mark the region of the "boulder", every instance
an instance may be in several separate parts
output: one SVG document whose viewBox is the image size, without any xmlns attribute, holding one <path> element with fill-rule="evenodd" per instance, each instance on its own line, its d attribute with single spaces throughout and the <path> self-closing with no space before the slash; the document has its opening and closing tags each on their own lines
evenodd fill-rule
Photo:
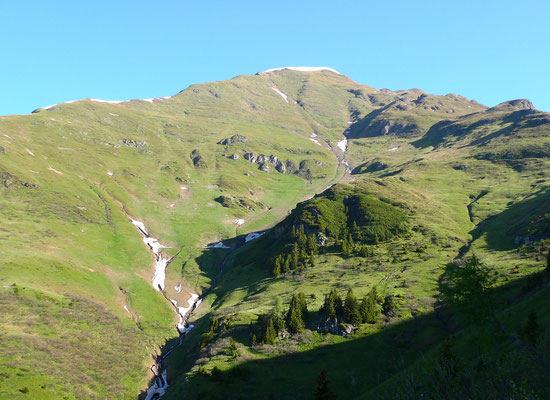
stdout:
<svg viewBox="0 0 550 400">
<path fill-rule="evenodd" d="M 217 144 L 224 145 L 228 145 L 236 143 L 244 143 L 249 141 L 249 137 L 248 139 L 247 137 L 238 134 L 234 135 L 229 138 L 224 139 L 218 142 Z"/>
</svg>

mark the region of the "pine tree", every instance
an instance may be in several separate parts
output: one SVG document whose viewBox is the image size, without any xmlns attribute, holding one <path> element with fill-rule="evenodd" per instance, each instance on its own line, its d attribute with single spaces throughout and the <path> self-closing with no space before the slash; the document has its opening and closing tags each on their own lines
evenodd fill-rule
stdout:
<svg viewBox="0 0 550 400">
<path fill-rule="evenodd" d="M 343 317 L 346 322 L 355 325 L 359 325 L 361 322 L 361 315 L 359 311 L 359 304 L 351 288 L 347 292 L 346 298 L 344 302 L 343 313 Z"/>
<path fill-rule="evenodd" d="M 309 264 L 311 268 L 314 268 L 316 265 L 315 260 L 315 256 L 313 252 L 311 252 L 309 256 Z"/>
<path fill-rule="evenodd" d="M 272 319 L 274 328 L 277 335 L 281 332 L 283 332 L 286 328 L 285 320 L 284 319 L 283 315 L 282 302 L 279 296 L 276 299 L 272 314 Z"/>
<path fill-rule="evenodd" d="M 267 324 L 264 336 L 264 343 L 267 344 L 273 345 L 275 342 L 276 337 L 276 333 L 273 325 L 273 321 L 272 318 L 268 318 Z"/>
<path fill-rule="evenodd" d="M 324 368 L 316 380 L 316 388 L 314 392 L 314 400 L 337 400 L 337 397 L 333 391 L 329 388 L 325 370 Z"/>
<path fill-rule="evenodd" d="M 540 329 L 536 312 L 533 310 L 531 310 L 528 315 L 527 320 L 522 330 L 521 335 L 524 341 L 533 347 L 536 347 L 538 339 L 540 333 Z"/>
<path fill-rule="evenodd" d="M 395 298 L 393 295 L 389 295 L 384 298 L 384 301 L 382 307 L 382 313 L 388 317 L 392 317 L 396 315 L 398 306 L 396 302 Z"/>
<path fill-rule="evenodd" d="M 328 319 L 334 319 L 342 314 L 342 301 L 339 295 L 335 289 L 332 289 L 330 293 L 325 296 L 324 304 L 322 310 L 326 315 Z"/>
<path fill-rule="evenodd" d="M 308 235 L 307 238 L 306 250 L 311 253 L 316 254 L 318 253 L 318 244 L 316 238 L 314 234 L 310 234 L 312 235 Z"/>
<path fill-rule="evenodd" d="M 308 315 L 308 311 L 306 298 L 304 293 L 300 292 L 296 294 L 296 302 L 297 306 L 300 311 L 300 316 L 304 322 L 305 320 L 306 322 Z"/>
<path fill-rule="evenodd" d="M 377 322 L 378 311 L 377 308 L 377 300 L 376 287 L 373 287 L 369 293 L 365 295 L 361 303 L 360 307 L 360 311 L 362 322 L 372 324 Z"/>
<path fill-rule="evenodd" d="M 230 353 L 232 358 L 237 358 L 241 355 L 240 354 L 238 351 L 237 345 L 234 339 L 232 338 L 231 338 L 229 347 Z"/>
<path fill-rule="evenodd" d="M 367 258 L 369 256 L 368 247 L 366 246 L 361 246 L 360 250 L 359 250 L 358 254 L 360 257 Z"/>
<path fill-rule="evenodd" d="M 287 317 L 287 322 L 288 328 L 291 333 L 297 333 L 303 330 L 304 326 L 303 320 L 300 317 L 300 313 L 299 309 L 295 307 L 291 307 L 289 310 Z"/>
<path fill-rule="evenodd" d="M 273 263 L 274 265 L 272 270 L 273 274 L 275 277 L 279 277 L 281 274 L 281 269 L 282 265 L 281 260 L 281 256 L 278 256 L 274 261 Z"/>
<path fill-rule="evenodd" d="M 290 267 L 292 270 L 296 270 L 298 268 L 299 258 L 299 252 L 297 243 L 294 243 L 293 246 L 290 256 Z"/>
<path fill-rule="evenodd" d="M 344 239 L 342 240 L 341 249 L 343 256 L 347 257 L 350 256 L 351 252 L 350 244 L 347 236 L 344 236 Z"/>
<path fill-rule="evenodd" d="M 289 273 L 290 271 L 290 262 L 291 256 L 289 255 L 285 255 L 287 256 L 283 256 L 284 260 L 282 264 L 282 273 Z"/>
</svg>

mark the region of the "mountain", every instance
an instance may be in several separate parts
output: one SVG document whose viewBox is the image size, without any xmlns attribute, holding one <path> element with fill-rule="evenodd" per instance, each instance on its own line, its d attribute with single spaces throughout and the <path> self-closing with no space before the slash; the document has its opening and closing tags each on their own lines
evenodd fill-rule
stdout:
<svg viewBox="0 0 550 400">
<path fill-rule="evenodd" d="M 155 392 L 166 398 L 269 398 L 311 398 L 318 375 L 325 369 L 330 388 L 341 398 L 391 398 L 409 382 L 434 393 L 438 387 L 421 373 L 438 364 L 442 347 L 467 372 L 480 360 L 490 366 L 498 353 L 516 354 L 514 341 L 531 308 L 536 309 L 542 338 L 546 338 L 550 319 L 546 278 L 538 272 L 544 268 L 550 235 L 549 184 L 550 114 L 537 111 L 528 100 L 515 100 L 490 108 L 457 95 L 434 96 L 417 89 L 394 91 L 361 85 L 329 68 L 286 67 L 218 82 L 195 85 L 167 98 L 113 102 L 88 99 L 41 108 L 28 115 L 0 118 L 0 142 L 2 281 L 1 397 L 62 398 L 152 398 Z M 440 296 L 453 272 L 451 261 L 466 263 L 473 254 L 490 270 L 494 315 L 502 329 L 479 332 Z M 344 299 L 350 287 L 360 301 L 376 285 L 381 313 L 374 323 L 334 323 L 326 315 L 325 298 L 333 289 Z M 261 344 L 271 315 L 283 315 L 297 292 L 304 293 L 308 318 L 298 334 L 282 328 L 277 339 Z M 509 379 L 507 369 L 493 375 L 507 382 L 503 389 L 522 382 L 527 393 L 544 393 L 536 366 L 548 360 L 524 360 L 529 377 L 519 374 Z M 483 376 L 468 376 L 474 389 Z M 463 387 L 457 384 L 457 398 L 464 395 Z M 185 332 L 181 346 L 178 332 Z"/>
</svg>

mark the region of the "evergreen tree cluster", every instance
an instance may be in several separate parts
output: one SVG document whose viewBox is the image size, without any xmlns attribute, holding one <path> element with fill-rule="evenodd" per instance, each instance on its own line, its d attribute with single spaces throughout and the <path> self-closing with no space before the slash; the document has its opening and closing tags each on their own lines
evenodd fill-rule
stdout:
<svg viewBox="0 0 550 400">
<path fill-rule="evenodd" d="M 259 342 L 261 343 L 273 345 L 279 337 L 284 337 L 287 331 L 292 334 L 297 333 L 303 330 L 308 317 L 308 311 L 305 294 L 300 292 L 293 295 L 286 314 L 283 310 L 280 298 L 277 298 L 274 308 L 269 314 L 260 315 L 258 319 L 259 332 L 258 336 L 253 331 L 251 335 L 251 344 L 254 345 Z"/>
<path fill-rule="evenodd" d="M 379 297 L 377 293 L 376 287 L 373 287 L 368 294 L 364 296 L 361 302 L 358 301 L 351 288 L 348 291 L 345 299 L 343 300 L 335 289 L 332 289 L 330 293 L 325 296 L 324 303 L 320 311 L 330 320 L 342 320 L 345 322 L 356 326 L 362 323 L 376 323 L 379 315 L 379 310 L 377 305 L 379 301 Z"/>
<path fill-rule="evenodd" d="M 273 261 L 272 270 L 274 276 L 276 277 L 296 270 L 300 268 L 313 267 L 315 266 L 315 257 L 318 253 L 318 246 L 315 234 L 306 234 L 302 225 L 297 230 L 293 225 L 289 243 L 286 247 L 291 249 L 278 255 Z"/>
</svg>

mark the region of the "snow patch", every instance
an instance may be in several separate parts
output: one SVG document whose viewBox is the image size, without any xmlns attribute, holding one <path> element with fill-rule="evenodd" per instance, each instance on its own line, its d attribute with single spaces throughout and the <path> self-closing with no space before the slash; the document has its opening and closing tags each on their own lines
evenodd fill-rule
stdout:
<svg viewBox="0 0 550 400">
<path fill-rule="evenodd" d="M 130 219 L 133 225 L 136 226 L 141 233 L 148 236 L 148 233 L 143 222 L 135 220 L 134 219 L 130 217 Z"/>
<path fill-rule="evenodd" d="M 178 293 L 181 293 L 182 287 L 181 283 L 180 285 L 176 286 L 174 286 L 174 290 Z"/>
<path fill-rule="evenodd" d="M 346 151 L 348 143 L 348 139 L 347 138 L 341 139 L 343 140 L 338 141 L 337 146 L 339 148 L 344 152 Z"/>
<path fill-rule="evenodd" d="M 167 371 L 166 369 L 161 372 L 161 376 L 157 376 L 154 383 L 147 391 L 147 395 L 145 400 L 151 400 L 155 398 L 159 398 L 164 395 L 168 387 L 168 384 L 166 379 L 167 375 Z"/>
<path fill-rule="evenodd" d="M 157 239 L 149 237 L 144 237 L 143 240 L 145 244 L 149 246 L 155 255 L 158 256 L 159 254 L 160 249 L 168 247 L 159 243 Z"/>
<path fill-rule="evenodd" d="M 222 243 L 224 242 L 218 242 L 214 244 L 212 244 L 207 246 L 207 248 L 229 248 L 231 247 L 224 244 Z"/>
<path fill-rule="evenodd" d="M 192 293 L 190 298 L 188 300 L 188 307 L 177 306 L 177 302 L 170 300 L 174 302 L 180 317 L 180 321 L 177 326 L 178 331 L 182 334 L 185 332 L 186 326 L 186 315 L 192 310 L 197 307 L 200 303 L 195 301 L 200 297 L 196 293 Z"/>
<path fill-rule="evenodd" d="M 295 67 L 287 66 L 285 67 L 270 69 L 263 72 L 266 73 L 288 69 L 286 70 L 291 70 L 303 72 L 311 72 L 327 70 L 341 75 L 339 72 L 329 67 Z"/>
<path fill-rule="evenodd" d="M 311 138 L 313 138 L 317 137 L 317 134 L 312 132 L 310 135 Z"/>
<path fill-rule="evenodd" d="M 270 88 L 279 94 L 286 102 L 287 103 L 289 103 L 288 98 L 289 97 L 278 89 L 274 87 L 270 86 Z"/>
<path fill-rule="evenodd" d="M 143 240 L 146 245 L 150 247 L 155 256 L 155 269 L 152 280 L 152 284 L 155 289 L 159 291 L 164 290 L 165 286 L 166 272 L 166 268 L 170 258 L 163 258 L 159 253 L 161 248 L 166 248 L 168 247 L 159 243 L 157 239 L 150 237 L 146 229 L 144 224 L 140 221 L 134 220 L 133 218 L 129 217 L 133 225 L 137 227 L 138 229 L 144 236 Z"/>
<path fill-rule="evenodd" d="M 397 147 L 394 147 L 388 150 L 389 151 L 395 151 L 399 149 L 399 146 L 395 146 Z"/>
<path fill-rule="evenodd" d="M 243 225 L 245 222 L 245 220 L 241 219 L 236 219 L 232 222 L 235 224 L 239 226 Z"/>
<path fill-rule="evenodd" d="M 256 233 L 251 233 L 246 236 L 245 239 L 245 243 L 246 243 L 253 240 L 258 238 L 265 234 L 265 232 L 254 232 Z"/>
<path fill-rule="evenodd" d="M 90 98 L 89 100 L 93 102 L 103 103 L 114 104 L 119 104 L 127 101 L 129 100 L 118 101 L 106 100 L 98 99 L 94 99 Z"/>
<path fill-rule="evenodd" d="M 320 142 L 318 140 L 311 138 L 309 140 L 320 146 L 322 146 Z"/>
<path fill-rule="evenodd" d="M 26 147 L 26 152 L 32 156 L 34 156 L 34 153 L 30 150 L 27 148 Z"/>
<path fill-rule="evenodd" d="M 48 110 L 46 109 L 50 109 L 61 104 L 68 104 L 73 103 L 79 100 L 73 100 L 71 101 L 64 102 L 62 103 L 58 103 L 44 107 L 41 108 Z"/>
<path fill-rule="evenodd" d="M 107 172 L 107 175 L 112 176 L 113 176 L 113 173 L 111 172 Z"/>
</svg>

